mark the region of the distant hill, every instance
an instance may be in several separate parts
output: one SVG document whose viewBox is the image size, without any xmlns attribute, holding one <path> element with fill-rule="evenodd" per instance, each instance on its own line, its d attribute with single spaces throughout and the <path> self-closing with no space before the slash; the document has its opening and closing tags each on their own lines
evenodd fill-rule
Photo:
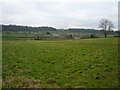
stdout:
<svg viewBox="0 0 120 90">
<path fill-rule="evenodd" d="M 62 29 L 62 30 L 54 28 L 55 27 L 50 27 L 46 26 L 38 27 L 24 26 L 13 25 L 0 25 L 1 26 L 2 26 L 2 31 L 16 31 L 14 32 L 19 31 L 34 31 L 32 32 L 36 31 L 34 32 L 38 31 L 43 32 L 48 32 L 61 33 L 61 32 L 64 33 L 90 33 L 93 34 L 91 33 L 95 34 L 99 34 L 102 33 L 98 30 L 92 29 L 88 29 L 74 28 Z M 112 34 L 116 34 L 113 30 L 111 33 Z"/>
<path fill-rule="evenodd" d="M 69 28 L 69 30 L 68 28 L 69 32 L 74 33 L 100 33 L 100 31 L 99 30 L 91 29 L 85 29 L 73 28 Z"/>
<path fill-rule="evenodd" d="M 56 31 L 56 29 L 52 27 L 46 27 L 48 26 L 40 27 L 36 27 L 24 26 L 10 25 L 2 25 L 2 31 Z"/>
</svg>

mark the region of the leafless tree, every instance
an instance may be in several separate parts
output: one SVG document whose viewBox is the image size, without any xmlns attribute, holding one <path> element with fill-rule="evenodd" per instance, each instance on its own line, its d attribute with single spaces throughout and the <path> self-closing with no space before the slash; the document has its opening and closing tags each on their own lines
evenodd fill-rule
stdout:
<svg viewBox="0 0 120 90">
<path fill-rule="evenodd" d="M 99 28 L 101 28 L 100 32 L 101 31 L 105 36 L 106 39 L 108 33 L 111 31 L 113 31 L 111 30 L 115 27 L 114 26 L 111 20 L 103 19 L 100 21 Z"/>
</svg>

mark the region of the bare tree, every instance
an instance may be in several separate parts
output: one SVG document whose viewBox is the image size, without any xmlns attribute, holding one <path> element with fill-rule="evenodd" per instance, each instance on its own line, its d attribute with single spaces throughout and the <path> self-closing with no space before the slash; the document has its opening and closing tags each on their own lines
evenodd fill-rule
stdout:
<svg viewBox="0 0 120 90">
<path fill-rule="evenodd" d="M 115 27 L 114 26 L 111 20 L 103 19 L 100 21 L 99 28 L 101 28 L 100 32 L 101 31 L 105 36 L 106 39 L 108 33 L 113 30 L 111 29 Z"/>
</svg>

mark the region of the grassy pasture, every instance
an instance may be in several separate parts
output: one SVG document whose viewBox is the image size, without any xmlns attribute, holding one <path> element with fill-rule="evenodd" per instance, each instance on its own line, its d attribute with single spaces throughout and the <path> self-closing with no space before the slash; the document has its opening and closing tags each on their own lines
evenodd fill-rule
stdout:
<svg viewBox="0 0 120 90">
<path fill-rule="evenodd" d="M 86 88 L 113 88 L 118 87 L 118 38 L 99 38 L 95 39 L 91 39 L 69 40 L 47 41 L 24 40 L 24 41 L 20 40 L 16 41 L 3 41 L 2 51 L 2 55 L 3 75 L 3 88 L 17 88 L 21 87 L 38 88 L 69 88 L 73 88 L 77 86 L 82 86 Z"/>
</svg>

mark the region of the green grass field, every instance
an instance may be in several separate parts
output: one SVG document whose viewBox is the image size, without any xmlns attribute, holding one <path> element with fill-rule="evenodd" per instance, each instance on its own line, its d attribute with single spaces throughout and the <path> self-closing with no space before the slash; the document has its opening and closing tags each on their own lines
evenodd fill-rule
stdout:
<svg viewBox="0 0 120 90">
<path fill-rule="evenodd" d="M 114 88 L 118 87 L 118 38 L 99 38 L 95 39 L 88 39 L 72 40 L 44 41 L 36 40 L 38 41 L 33 40 L 3 41 L 2 51 L 2 55 L 3 75 L 2 74 L 3 82 L 3 88 L 21 88 L 25 87 L 32 88 L 72 88 L 79 86 L 81 86 L 87 88 Z"/>
</svg>

